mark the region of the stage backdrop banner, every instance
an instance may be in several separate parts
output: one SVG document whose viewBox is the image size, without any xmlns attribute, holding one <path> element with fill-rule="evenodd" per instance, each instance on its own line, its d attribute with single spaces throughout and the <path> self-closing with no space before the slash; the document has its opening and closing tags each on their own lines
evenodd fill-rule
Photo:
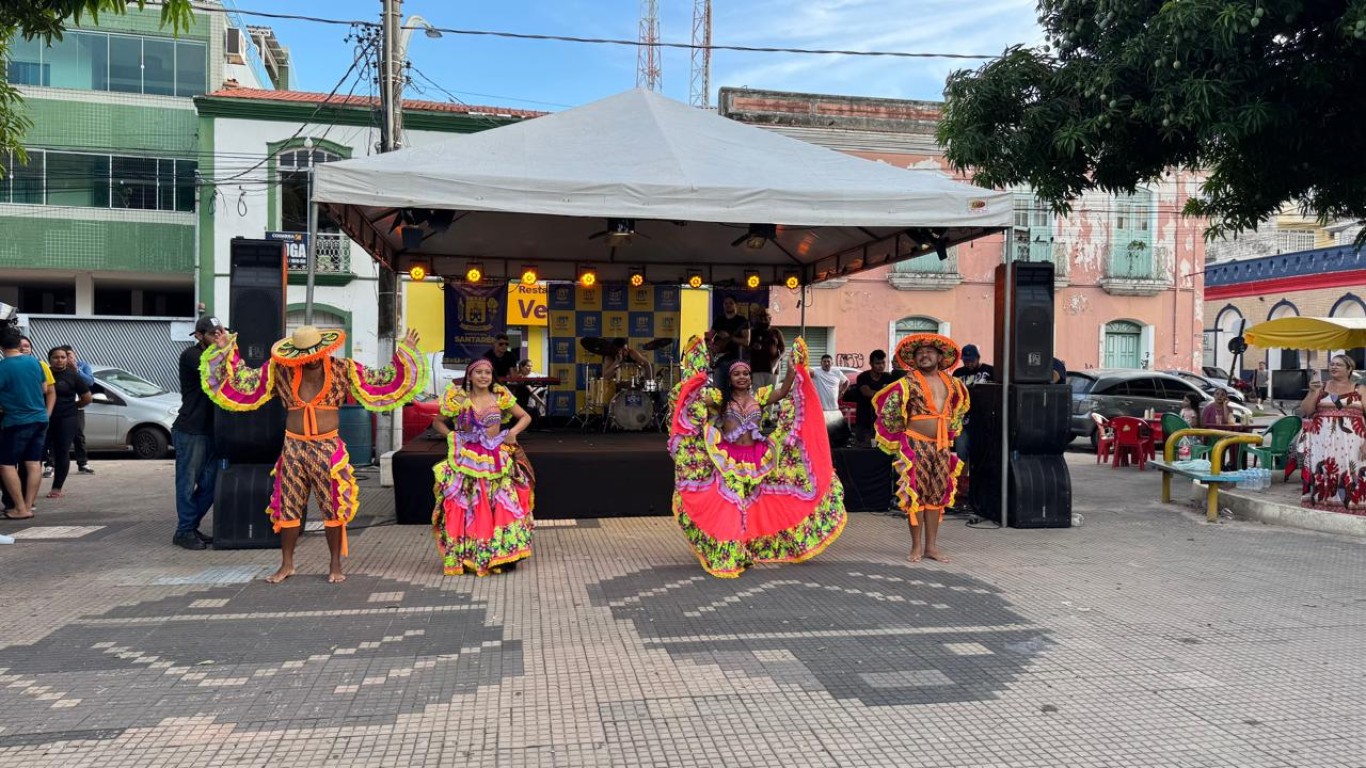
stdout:
<svg viewBox="0 0 1366 768">
<path fill-rule="evenodd" d="M 520 282 L 509 283 L 507 294 L 507 326 L 545 326 L 549 324 L 549 292 L 545 283 L 537 283 L 533 285 L 527 285 Z"/>
<path fill-rule="evenodd" d="M 497 282 L 490 284 L 451 283 L 445 293 L 446 334 L 443 363 L 465 365 L 481 357 L 492 348 L 496 335 L 506 332 L 507 318 L 503 306 L 509 295 L 505 284 Z"/>
<path fill-rule="evenodd" d="M 639 350 L 647 342 L 663 336 L 676 342 L 646 355 L 658 366 L 675 366 L 681 349 L 677 343 L 680 313 L 680 287 L 672 285 L 631 287 L 623 284 L 609 284 L 587 288 L 565 283 L 551 283 L 547 290 L 549 348 L 550 354 L 549 373 L 563 382 L 551 391 L 548 404 L 550 415 L 570 417 L 585 407 L 588 382 L 601 375 L 602 357 L 587 351 L 580 342 L 586 337 L 625 338 L 632 347 Z"/>
<path fill-rule="evenodd" d="M 715 323 L 716 319 L 724 316 L 723 303 L 725 298 L 733 298 L 737 305 L 737 313 L 748 320 L 751 316 L 753 308 L 757 306 L 767 308 L 769 305 L 770 293 L 767 288 L 753 290 L 723 287 L 713 287 L 712 292 L 712 322 Z"/>
</svg>

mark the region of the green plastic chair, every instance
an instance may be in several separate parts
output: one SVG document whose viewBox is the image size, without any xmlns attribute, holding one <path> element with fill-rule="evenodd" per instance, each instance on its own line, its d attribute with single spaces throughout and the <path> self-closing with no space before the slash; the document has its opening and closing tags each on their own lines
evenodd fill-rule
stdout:
<svg viewBox="0 0 1366 768">
<path fill-rule="evenodd" d="M 1161 426 L 1165 440 L 1177 431 L 1191 427 L 1179 414 L 1168 412 L 1161 415 Z M 1195 438 L 1186 438 L 1189 442 L 1191 459 L 1207 458 L 1211 450 L 1210 446 Z M 1175 450 L 1172 455 L 1177 455 Z"/>
<path fill-rule="evenodd" d="M 1289 454 L 1302 427 L 1302 419 L 1296 416 L 1286 416 L 1275 421 L 1264 434 L 1271 434 L 1271 446 L 1262 445 L 1244 446 L 1248 455 L 1257 459 L 1258 466 L 1271 470 L 1285 469 Z"/>
</svg>

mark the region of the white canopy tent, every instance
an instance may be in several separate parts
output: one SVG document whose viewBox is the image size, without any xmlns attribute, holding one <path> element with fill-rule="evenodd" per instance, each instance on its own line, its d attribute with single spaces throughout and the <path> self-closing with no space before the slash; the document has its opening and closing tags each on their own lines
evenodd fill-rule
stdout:
<svg viewBox="0 0 1366 768">
<path fill-rule="evenodd" d="M 378 261 L 402 272 L 419 263 L 437 275 L 463 275 L 470 262 L 479 262 L 489 277 L 519 276 L 524 265 L 535 265 L 542 280 L 574 280 L 581 266 L 595 266 L 600 281 L 624 280 L 633 268 L 644 268 L 647 281 L 682 283 L 697 270 L 708 284 L 740 282 L 751 269 L 767 284 L 795 273 L 806 284 L 914 257 L 936 258 L 948 247 L 1011 226 L 1013 195 L 955 182 L 934 171 L 905 169 L 857 158 L 736 122 L 638 88 L 571 110 L 452 139 L 441 144 L 318 166 L 313 199 Z M 754 229 L 753 248 L 744 244 L 752 225 L 769 225 Z"/>
</svg>

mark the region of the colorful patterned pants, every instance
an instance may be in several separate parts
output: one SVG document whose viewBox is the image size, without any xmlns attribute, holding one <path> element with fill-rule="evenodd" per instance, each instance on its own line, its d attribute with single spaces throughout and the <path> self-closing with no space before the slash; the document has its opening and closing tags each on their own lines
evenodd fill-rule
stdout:
<svg viewBox="0 0 1366 768">
<path fill-rule="evenodd" d="M 898 502 L 907 514 L 911 525 L 916 526 L 920 525 L 919 514 L 922 510 L 942 516 L 946 507 L 952 504 L 957 490 L 957 474 L 961 465 L 951 447 L 940 448 L 928 441 L 916 441 L 914 459 L 901 455 L 895 457 L 894 466 L 899 475 L 897 489 Z"/>
<path fill-rule="evenodd" d="M 322 436 L 310 438 L 287 433 L 282 452 L 272 473 L 275 482 L 268 510 L 275 532 L 301 525 L 311 495 L 316 495 L 327 527 L 343 526 L 343 554 L 347 554 L 344 526 L 354 519 L 358 509 L 358 489 L 346 446 L 334 432 Z"/>
</svg>

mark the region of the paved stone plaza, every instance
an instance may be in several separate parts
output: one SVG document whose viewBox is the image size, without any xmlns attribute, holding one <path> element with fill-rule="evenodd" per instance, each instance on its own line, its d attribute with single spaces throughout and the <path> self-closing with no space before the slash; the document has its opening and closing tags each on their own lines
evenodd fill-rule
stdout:
<svg viewBox="0 0 1366 768">
<path fill-rule="evenodd" d="M 260 581 L 278 562 L 271 550 L 190 552 L 173 547 L 172 465 L 168 462 L 100 461 L 96 477 L 72 476 L 66 500 L 40 500 L 36 524 L 0 522 L 20 542 L 0 549 L 0 760 L 2 766 L 784 766 L 1366 766 L 1366 542 L 1237 522 L 1206 525 L 1194 510 L 1158 505 L 1159 475 L 1097 466 L 1083 453 L 1070 457 L 1081 529 L 1001 532 L 950 518 L 942 539 L 953 563 L 908 565 L 909 538 L 901 517 L 854 513 L 842 538 L 812 564 L 755 568 L 736 581 L 703 575 L 668 517 L 545 522 L 537 531 L 534 559 L 501 578 L 443 577 L 426 527 L 392 526 L 392 495 L 369 469 L 345 585 L 325 584 L 326 549 L 320 531 L 303 538 L 300 574 L 280 587 Z"/>
</svg>

